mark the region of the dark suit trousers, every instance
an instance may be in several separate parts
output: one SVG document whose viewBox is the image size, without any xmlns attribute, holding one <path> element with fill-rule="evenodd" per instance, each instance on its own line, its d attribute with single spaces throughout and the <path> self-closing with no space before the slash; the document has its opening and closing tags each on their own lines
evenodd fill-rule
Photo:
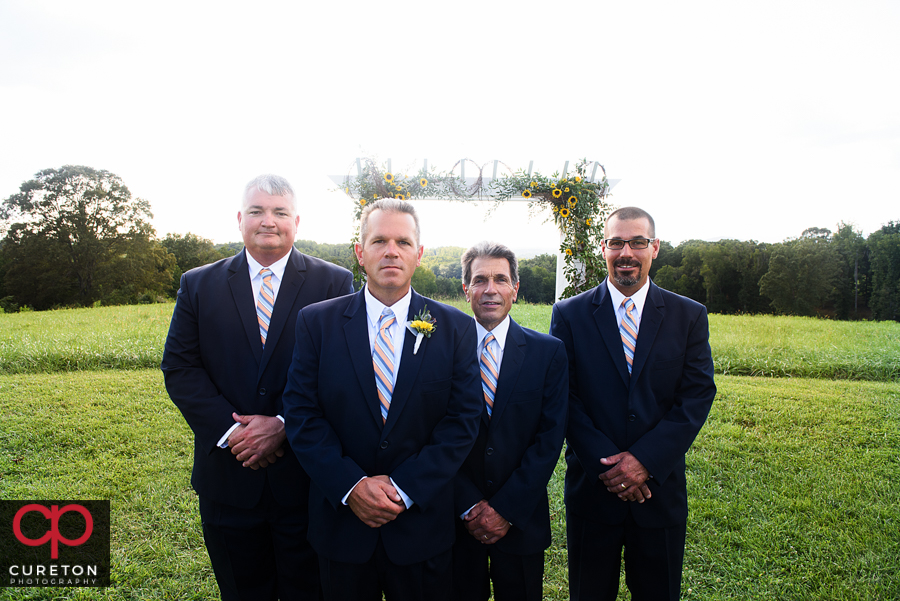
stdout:
<svg viewBox="0 0 900 601">
<path fill-rule="evenodd" d="M 307 517 L 301 507 L 284 507 L 276 502 L 267 483 L 260 503 L 252 509 L 243 509 L 200 498 L 200 511 L 205 542 L 221 593 L 223 601 L 275 601 L 317 601 L 321 599 L 317 557 L 307 540 Z"/>
<path fill-rule="evenodd" d="M 572 601 L 602 600 L 615 601 L 618 593 L 622 551 L 624 547 L 626 583 L 634 601 L 677 601 L 680 597 L 680 591 L 686 532 L 686 524 L 660 529 L 641 528 L 635 524 L 629 514 L 624 524 L 610 525 L 593 522 L 567 511 L 567 536 L 570 597 Z"/>
<path fill-rule="evenodd" d="M 451 553 L 449 549 L 427 560 L 403 566 L 393 564 L 389 559 L 379 537 L 374 555 L 366 563 L 352 564 L 320 558 L 321 580 L 325 601 L 381 601 L 383 597 L 387 601 L 451 601 Z"/>
<path fill-rule="evenodd" d="M 453 550 L 453 601 L 487 601 L 493 588 L 494 601 L 541 601 L 543 594 L 543 579 L 544 557 L 543 552 L 525 555 L 517 555 L 504 552 L 495 545 L 485 545 L 473 538 L 466 528 L 462 520 L 458 520 L 456 538 Z"/>
</svg>

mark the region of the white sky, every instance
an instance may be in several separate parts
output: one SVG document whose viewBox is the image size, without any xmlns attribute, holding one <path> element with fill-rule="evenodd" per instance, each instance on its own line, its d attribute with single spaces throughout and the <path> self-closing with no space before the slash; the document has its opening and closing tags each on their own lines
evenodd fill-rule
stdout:
<svg viewBox="0 0 900 601">
<path fill-rule="evenodd" d="M 118 174 L 134 194 L 151 202 L 157 234 L 193 232 L 220 242 L 240 240 L 235 218 L 243 185 L 258 173 L 273 172 L 287 177 L 304 198 L 299 238 L 335 243 L 350 239 L 350 202 L 325 176 L 347 173 L 358 156 L 373 156 L 416 169 L 426 157 L 437 170 L 448 170 L 463 156 L 484 164 L 497 158 L 514 168 L 534 167 L 547 175 L 582 157 L 603 162 L 611 179 L 621 179 L 611 199 L 616 205 L 639 205 L 655 215 L 658 235 L 674 243 L 693 238 L 780 241 L 813 226 L 835 229 L 839 221 L 854 223 L 866 235 L 900 216 L 897 188 L 900 181 L 900 2 L 629 2 L 369 1 L 277 2 L 127 2 L 3 0 L 0 4 L 0 198 L 6 198 L 41 169 L 79 163 Z M 424 244 L 465 246 L 487 237 L 520 249 L 557 247 L 554 226 L 526 220 L 525 204 L 517 203 L 484 222 L 484 208 L 469 212 L 460 204 L 428 204 L 422 211 Z"/>
</svg>

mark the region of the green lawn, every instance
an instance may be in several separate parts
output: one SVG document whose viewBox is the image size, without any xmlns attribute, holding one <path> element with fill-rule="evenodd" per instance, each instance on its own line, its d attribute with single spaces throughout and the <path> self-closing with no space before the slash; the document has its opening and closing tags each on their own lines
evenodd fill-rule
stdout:
<svg viewBox="0 0 900 601">
<path fill-rule="evenodd" d="M 769 349 L 767 355 L 813 367 L 845 355 L 849 366 L 842 379 L 717 375 L 719 392 L 710 417 L 687 458 L 691 508 L 683 587 L 684 599 L 888 600 L 900 598 L 900 385 L 888 372 L 865 368 L 872 355 L 897 365 L 899 323 L 846 323 L 787 318 L 711 316 L 713 346 L 718 366 L 723 348 Z M 172 305 L 0 315 L 0 414 L 0 499 L 105 498 L 112 499 L 112 587 L 108 589 L 0 589 L 0 599 L 216 599 L 216 588 L 201 536 L 195 496 L 189 485 L 192 435 L 166 394 L 156 366 Z M 546 556 L 545 598 L 568 599 L 561 467 L 550 483 L 555 541 Z M 523 324 L 546 331 L 550 307 L 523 305 L 514 307 L 514 317 Z M 152 369 L 96 369 L 105 365 L 120 366 L 119 352 L 129 361 L 148 361 Z M 881 382 L 851 380 L 863 371 Z M 860 337 L 866 337 L 869 354 L 861 353 Z M 832 342 L 843 352 L 823 350 Z M 785 359 L 791 350 L 804 360 Z M 28 333 L 16 342 L 17 327 Z"/>
</svg>

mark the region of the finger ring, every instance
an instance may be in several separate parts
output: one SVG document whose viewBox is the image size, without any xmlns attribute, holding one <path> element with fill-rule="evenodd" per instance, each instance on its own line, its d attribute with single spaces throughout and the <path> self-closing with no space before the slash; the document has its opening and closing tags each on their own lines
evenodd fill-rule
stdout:
<svg viewBox="0 0 900 601">
<path fill-rule="evenodd" d="M 483 539 L 487 540 L 486 539 L 488 538 L 487 535 L 483 535 Z"/>
<path fill-rule="evenodd" d="M 626 489 L 627 487 L 626 483 L 623 482 L 621 485 L 622 490 L 623 489 Z"/>
</svg>

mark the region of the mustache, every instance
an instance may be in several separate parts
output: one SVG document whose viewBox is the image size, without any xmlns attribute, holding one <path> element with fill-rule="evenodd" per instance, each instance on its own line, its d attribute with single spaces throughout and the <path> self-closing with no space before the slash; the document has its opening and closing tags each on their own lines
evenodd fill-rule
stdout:
<svg viewBox="0 0 900 601">
<path fill-rule="evenodd" d="M 614 261 L 614 267 L 642 267 L 642 263 L 634 259 L 625 258 L 621 258 Z"/>
</svg>

